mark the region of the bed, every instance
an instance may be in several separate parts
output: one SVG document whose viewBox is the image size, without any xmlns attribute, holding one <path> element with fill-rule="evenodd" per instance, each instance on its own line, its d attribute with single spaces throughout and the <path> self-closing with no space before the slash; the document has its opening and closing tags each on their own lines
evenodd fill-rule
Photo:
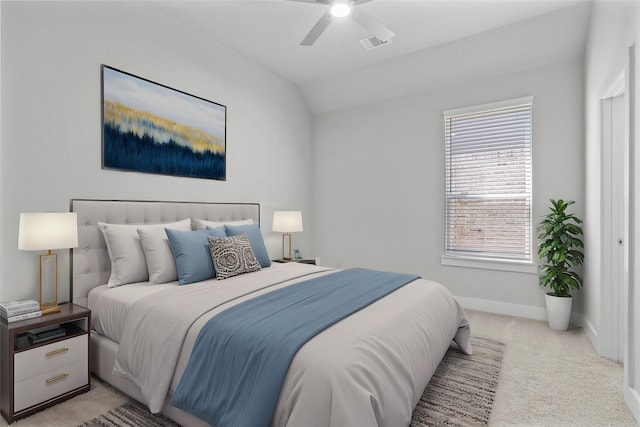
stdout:
<svg viewBox="0 0 640 427">
<path fill-rule="evenodd" d="M 207 326 L 235 310 L 250 304 L 262 304 L 261 298 L 279 301 L 281 293 L 304 287 L 314 281 L 333 282 L 348 274 L 380 274 L 374 271 L 348 271 L 298 263 L 270 263 L 259 231 L 260 205 L 255 203 L 212 203 L 72 200 L 70 209 L 78 214 L 78 247 L 71 251 L 71 296 L 73 303 L 92 309 L 91 369 L 94 374 L 145 405 L 154 413 L 162 413 L 184 426 L 212 425 L 203 420 L 221 419 L 196 416 L 186 411 L 180 396 L 190 397 L 190 391 L 185 392 L 186 377 L 194 376 L 190 361 L 201 348 L 199 336 Z M 447 289 L 438 283 L 420 278 L 409 278 L 402 284 L 350 314 L 335 321 L 297 349 L 272 400 L 274 405 L 271 419 L 262 419 L 260 425 L 286 426 L 409 425 L 412 411 L 433 373 L 453 340 L 465 352 L 471 354 L 469 326 L 462 309 Z M 181 246 L 204 233 L 217 233 L 221 228 L 238 244 L 251 246 L 255 268 L 221 279 L 202 276 L 193 262 L 198 257 Z M 133 229 L 138 232 L 135 249 L 123 235 L 131 235 Z M 218 275 L 226 274 L 224 265 L 214 256 L 212 265 L 220 267 Z M 207 235 L 210 242 L 226 242 L 230 238 Z M 270 399 L 252 395 L 251 404 Z M 223 395 L 214 387 L 201 393 Z M 224 353 L 227 346 L 215 346 L 215 352 Z M 225 419 L 217 427 L 234 424 Z M 239 408 L 250 405 L 243 400 Z"/>
</svg>

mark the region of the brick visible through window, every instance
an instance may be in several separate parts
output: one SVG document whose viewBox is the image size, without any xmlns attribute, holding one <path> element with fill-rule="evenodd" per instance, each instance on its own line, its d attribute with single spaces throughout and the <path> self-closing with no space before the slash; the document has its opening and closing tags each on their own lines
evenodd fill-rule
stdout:
<svg viewBox="0 0 640 427">
<path fill-rule="evenodd" d="M 445 132 L 446 189 L 445 220 L 445 254 L 487 258 L 530 261 L 532 225 L 531 213 L 532 193 L 532 98 L 528 97 L 493 104 L 447 111 L 444 112 Z"/>
</svg>

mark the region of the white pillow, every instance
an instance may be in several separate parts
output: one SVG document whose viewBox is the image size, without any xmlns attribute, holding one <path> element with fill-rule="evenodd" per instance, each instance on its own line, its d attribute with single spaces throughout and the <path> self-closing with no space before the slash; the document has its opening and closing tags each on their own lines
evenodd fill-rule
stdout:
<svg viewBox="0 0 640 427">
<path fill-rule="evenodd" d="M 194 229 L 198 230 L 199 229 L 204 229 L 208 226 L 213 228 L 222 226 L 227 225 L 243 225 L 252 224 L 255 222 L 251 219 L 232 221 L 211 221 L 199 219 L 194 219 Z"/>
<path fill-rule="evenodd" d="M 183 231 L 191 231 L 190 224 L 189 227 L 182 227 L 168 226 L 164 228 L 141 228 L 137 230 L 146 260 L 150 284 L 159 284 L 178 280 L 178 278 L 175 261 L 165 229 L 168 228 Z"/>
<path fill-rule="evenodd" d="M 138 233 L 138 229 L 145 229 L 158 228 L 164 230 L 165 227 L 169 227 L 187 231 L 191 229 L 191 219 L 187 219 L 173 223 L 155 224 L 111 224 L 100 222 L 97 223 L 104 236 L 111 263 L 111 272 L 108 284 L 109 288 L 127 284 L 146 281 L 149 279 L 149 275 L 145 257 L 140 241 Z"/>
</svg>

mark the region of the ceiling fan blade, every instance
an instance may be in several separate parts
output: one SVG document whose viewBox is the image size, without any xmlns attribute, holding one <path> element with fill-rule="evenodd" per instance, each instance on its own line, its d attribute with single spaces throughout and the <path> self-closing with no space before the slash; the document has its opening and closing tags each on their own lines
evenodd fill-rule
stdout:
<svg viewBox="0 0 640 427">
<path fill-rule="evenodd" d="M 369 2 L 374 1 L 372 0 L 355 0 L 351 2 L 353 6 Z M 297 0 L 293 0 L 295 1 Z M 302 0 L 304 1 L 306 0 Z"/>
<path fill-rule="evenodd" d="M 395 36 L 395 33 L 390 30 L 382 24 L 369 14 L 361 10 L 353 8 L 350 17 L 355 21 L 364 28 L 375 36 L 382 41 L 388 41 Z"/>
<path fill-rule="evenodd" d="M 332 16 L 329 10 L 322 15 L 322 16 L 302 41 L 299 45 L 307 46 L 311 46 L 325 30 L 332 21 Z"/>
</svg>

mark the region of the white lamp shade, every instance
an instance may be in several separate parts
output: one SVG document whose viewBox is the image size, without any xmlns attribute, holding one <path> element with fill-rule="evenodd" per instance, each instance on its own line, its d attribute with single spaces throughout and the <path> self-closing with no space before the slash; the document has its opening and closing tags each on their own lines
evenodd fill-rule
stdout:
<svg viewBox="0 0 640 427">
<path fill-rule="evenodd" d="M 48 250 L 70 248 L 78 247 L 77 221 L 77 213 L 21 213 L 20 216 L 18 249 L 23 250 Z"/>
<path fill-rule="evenodd" d="M 303 230 L 302 213 L 299 211 L 274 211 L 272 231 L 277 232 L 290 233 L 295 232 L 302 232 Z"/>
</svg>

